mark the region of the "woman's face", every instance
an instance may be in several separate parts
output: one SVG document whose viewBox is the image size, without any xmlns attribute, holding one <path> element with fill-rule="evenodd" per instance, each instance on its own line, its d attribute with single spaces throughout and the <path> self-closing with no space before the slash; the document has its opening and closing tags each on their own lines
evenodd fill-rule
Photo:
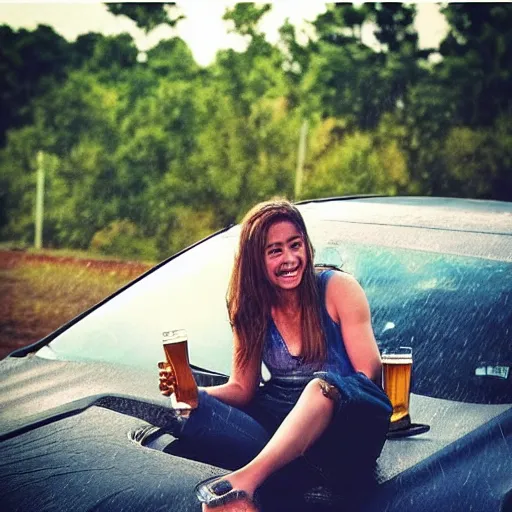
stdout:
<svg viewBox="0 0 512 512">
<path fill-rule="evenodd" d="M 264 252 L 265 265 L 268 277 L 272 284 L 279 288 L 286 290 L 294 289 L 300 284 L 307 262 L 307 255 L 304 238 L 295 225 L 289 221 L 284 220 L 276 222 L 269 227 Z"/>
</svg>

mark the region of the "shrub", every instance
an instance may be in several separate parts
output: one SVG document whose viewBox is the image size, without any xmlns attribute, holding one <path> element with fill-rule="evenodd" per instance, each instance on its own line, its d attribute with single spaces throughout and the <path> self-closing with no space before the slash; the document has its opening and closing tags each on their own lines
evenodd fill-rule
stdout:
<svg viewBox="0 0 512 512">
<path fill-rule="evenodd" d="M 157 252 L 154 240 L 142 236 L 139 229 L 135 223 L 125 219 L 113 221 L 105 228 L 95 233 L 90 244 L 90 249 L 99 252 L 103 254 L 126 258 L 141 260 L 153 261 L 157 259 Z"/>
</svg>

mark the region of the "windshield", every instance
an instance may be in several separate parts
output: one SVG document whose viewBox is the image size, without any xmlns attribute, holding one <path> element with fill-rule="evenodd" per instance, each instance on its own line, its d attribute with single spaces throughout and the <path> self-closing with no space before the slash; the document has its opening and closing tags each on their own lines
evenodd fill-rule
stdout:
<svg viewBox="0 0 512 512">
<path fill-rule="evenodd" d="M 157 361 L 164 359 L 162 344 L 162 332 L 180 328 L 186 329 L 189 337 L 190 360 L 194 365 L 229 374 L 231 353 L 231 329 L 228 321 L 225 296 L 230 273 L 234 259 L 238 228 L 216 236 L 173 259 L 121 293 L 64 332 L 52 342 L 49 347 L 37 352 L 41 356 L 60 359 L 109 361 L 154 369 Z"/>
<path fill-rule="evenodd" d="M 510 305 L 512 285 L 512 264 L 474 258 L 386 248 L 353 245 L 345 250 L 347 260 L 353 263 L 354 273 L 366 291 L 371 308 L 375 334 L 381 350 L 403 346 L 412 346 L 414 365 L 412 389 L 416 393 L 464 401 L 510 401 L 511 391 L 509 375 L 512 358 L 510 335 L 512 316 Z"/>
<path fill-rule="evenodd" d="M 307 224 L 315 249 L 315 263 L 336 265 L 353 274 L 365 289 L 370 304 L 375 334 L 380 347 L 412 346 L 414 359 L 412 392 L 460 401 L 504 403 L 512 401 L 510 386 L 512 359 L 510 339 L 511 314 L 512 263 L 439 252 L 439 243 L 435 252 L 390 244 L 380 245 L 368 240 L 361 226 L 350 226 L 341 222 L 315 220 Z M 151 368 L 163 357 L 161 332 L 184 327 L 188 332 L 191 363 L 204 368 L 229 374 L 231 363 L 231 332 L 226 309 L 226 291 L 240 229 L 235 227 L 210 239 L 173 259 L 105 304 L 65 331 L 48 346 L 38 352 L 40 356 L 60 359 L 108 361 Z M 410 241 L 411 232 L 397 226 L 391 227 L 395 241 L 405 234 Z M 440 236 L 453 238 L 453 233 L 440 232 Z"/>
</svg>

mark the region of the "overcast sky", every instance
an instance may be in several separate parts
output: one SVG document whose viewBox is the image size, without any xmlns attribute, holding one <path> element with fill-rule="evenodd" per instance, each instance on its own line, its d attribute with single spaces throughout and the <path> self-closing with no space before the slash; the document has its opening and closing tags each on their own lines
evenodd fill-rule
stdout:
<svg viewBox="0 0 512 512">
<path fill-rule="evenodd" d="M 10 25 L 14 30 L 19 28 L 34 29 L 39 24 L 49 25 L 68 40 L 73 41 L 78 35 L 89 32 L 98 32 L 108 35 L 129 32 L 135 40 L 139 49 L 143 51 L 152 47 L 161 39 L 177 35 L 184 39 L 191 49 L 197 62 L 201 65 L 207 65 L 213 61 L 216 51 L 222 48 L 232 48 L 240 50 L 244 48 L 243 38 L 227 32 L 228 26 L 222 19 L 226 7 L 235 3 L 223 0 L 187 0 L 187 2 L 177 2 L 186 18 L 178 23 L 177 29 L 161 27 L 146 35 L 128 17 L 111 15 L 102 3 L 89 0 L 79 2 L 15 2 L 7 2 L 0 0 L 0 24 Z M 307 21 L 315 19 L 317 15 L 325 10 L 325 3 L 308 0 L 280 0 L 273 3 L 272 10 L 263 18 L 261 27 L 270 42 L 274 42 L 278 36 L 278 29 L 287 17 L 300 31 L 307 30 Z M 416 23 L 421 47 L 436 47 L 446 32 L 447 26 L 435 3 L 419 3 Z M 367 27 L 363 32 L 363 41 L 370 46 L 374 41 L 371 28 Z"/>
</svg>

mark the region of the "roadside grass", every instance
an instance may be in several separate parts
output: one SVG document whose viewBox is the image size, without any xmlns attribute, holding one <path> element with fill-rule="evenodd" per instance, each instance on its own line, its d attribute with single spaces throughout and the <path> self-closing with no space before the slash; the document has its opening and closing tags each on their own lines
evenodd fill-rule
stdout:
<svg viewBox="0 0 512 512">
<path fill-rule="evenodd" d="M 47 263 L 38 265 L 28 265 L 14 270 L 14 278 L 19 280 L 21 285 L 16 295 L 16 313 L 20 316 L 43 317 L 48 322 L 61 324 L 63 319 L 68 320 L 117 290 L 130 280 L 121 273 L 110 270 L 105 272 L 98 269 L 92 269 L 63 264 L 57 265 Z M 24 290 L 30 290 L 30 293 L 19 293 Z"/>
<path fill-rule="evenodd" d="M 136 277 L 145 270 L 140 265 L 134 268 L 127 264 L 110 265 L 102 267 L 100 261 L 98 266 L 91 266 L 89 262 L 82 263 L 79 259 L 69 263 L 60 261 L 33 261 L 21 259 L 18 263 L 10 268 L 0 268 L 0 358 L 4 357 L 13 350 L 37 341 L 53 331 L 60 326 L 105 298 Z"/>
</svg>

